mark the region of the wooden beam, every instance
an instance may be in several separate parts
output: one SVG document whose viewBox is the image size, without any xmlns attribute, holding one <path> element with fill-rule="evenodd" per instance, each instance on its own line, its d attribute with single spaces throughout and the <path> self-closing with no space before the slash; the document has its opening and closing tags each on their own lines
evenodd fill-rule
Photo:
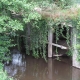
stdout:
<svg viewBox="0 0 80 80">
<path fill-rule="evenodd" d="M 57 44 L 48 42 L 50 44 L 54 46 L 58 47 L 62 49 L 68 49 L 68 48 L 62 45 Z"/>
<path fill-rule="evenodd" d="M 54 55 L 52 56 L 54 57 L 60 57 L 64 54 L 56 54 Z"/>
</svg>

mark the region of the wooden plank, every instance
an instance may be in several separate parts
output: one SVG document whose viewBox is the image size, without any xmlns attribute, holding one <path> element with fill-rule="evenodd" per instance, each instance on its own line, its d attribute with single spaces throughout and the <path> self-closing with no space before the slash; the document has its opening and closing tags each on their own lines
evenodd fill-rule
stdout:
<svg viewBox="0 0 80 80">
<path fill-rule="evenodd" d="M 60 57 L 64 54 L 56 54 L 54 55 L 52 56 L 54 57 Z"/>
<path fill-rule="evenodd" d="M 48 42 L 50 44 L 54 46 L 58 47 L 62 49 L 68 49 L 68 48 L 62 45 L 57 44 Z"/>
</svg>

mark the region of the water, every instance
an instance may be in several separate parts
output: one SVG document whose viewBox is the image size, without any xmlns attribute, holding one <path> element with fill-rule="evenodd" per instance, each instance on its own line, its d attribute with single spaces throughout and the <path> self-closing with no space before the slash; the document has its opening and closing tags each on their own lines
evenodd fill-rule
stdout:
<svg viewBox="0 0 80 80">
<path fill-rule="evenodd" d="M 65 58 L 61 59 L 61 61 L 56 60 L 55 58 L 53 59 L 48 59 L 47 63 L 46 61 L 45 63 L 44 59 L 36 59 L 30 56 L 26 56 L 23 54 L 22 54 L 18 51 L 14 50 L 12 56 L 12 61 L 10 65 L 5 65 L 4 68 L 7 72 L 9 76 L 10 76 L 17 79 L 18 80 L 80 80 L 80 70 L 71 66 L 71 60 L 69 58 Z"/>
</svg>

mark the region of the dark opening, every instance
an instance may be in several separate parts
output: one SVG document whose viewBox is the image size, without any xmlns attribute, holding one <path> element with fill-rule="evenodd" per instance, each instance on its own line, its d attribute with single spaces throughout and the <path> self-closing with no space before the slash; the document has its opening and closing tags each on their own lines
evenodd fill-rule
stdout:
<svg viewBox="0 0 80 80">
<path fill-rule="evenodd" d="M 62 34 L 59 35 L 59 40 L 57 41 L 57 43 L 56 43 L 56 32 L 53 34 L 53 43 L 61 45 L 67 47 L 68 49 L 63 49 L 53 46 L 53 57 L 55 57 L 55 55 L 60 56 L 60 57 L 65 57 L 65 58 L 71 57 L 68 54 L 71 51 L 69 50 L 69 46 L 71 46 L 71 27 L 69 28 L 69 32 L 68 33 L 69 34 L 69 44 L 67 44 L 67 39 L 65 38 L 67 36 L 67 28 L 66 27 L 63 27 L 63 31 L 62 31 Z M 59 28 L 59 31 L 60 31 L 61 27 Z M 62 36 L 65 36 L 65 37 Z M 62 35 L 62 34 L 64 34 Z M 68 46 L 68 45 L 70 45 Z"/>
</svg>

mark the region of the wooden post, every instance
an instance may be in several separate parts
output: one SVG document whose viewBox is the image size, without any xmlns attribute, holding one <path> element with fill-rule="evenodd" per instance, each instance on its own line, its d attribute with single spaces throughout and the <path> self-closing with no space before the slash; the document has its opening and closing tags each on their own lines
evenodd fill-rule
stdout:
<svg viewBox="0 0 80 80">
<path fill-rule="evenodd" d="M 72 52 L 73 56 L 72 57 L 72 66 L 77 67 L 75 68 L 80 68 L 80 61 L 77 60 L 77 57 L 79 53 L 78 52 L 78 48 L 77 50 L 76 46 L 78 42 L 77 37 L 78 33 L 77 35 L 77 30 L 78 29 L 74 28 L 72 30 L 72 40 L 71 38 L 72 42 L 71 40 L 73 49 Z"/>
<path fill-rule="evenodd" d="M 50 28 L 49 27 L 48 38 L 48 43 L 49 41 L 48 46 L 48 57 L 52 57 L 52 44 L 49 43 L 52 43 L 53 35 L 52 29 Z"/>
</svg>

